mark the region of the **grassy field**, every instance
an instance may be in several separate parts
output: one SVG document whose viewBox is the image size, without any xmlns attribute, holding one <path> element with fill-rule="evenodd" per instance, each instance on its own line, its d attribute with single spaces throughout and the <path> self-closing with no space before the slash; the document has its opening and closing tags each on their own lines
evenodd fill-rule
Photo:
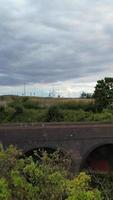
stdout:
<svg viewBox="0 0 113 200">
<path fill-rule="evenodd" d="M 2 105 L 6 105 L 12 102 L 18 101 L 31 100 L 29 101 L 35 104 L 39 104 L 39 105 L 47 107 L 53 105 L 62 105 L 62 104 L 66 105 L 68 104 L 73 105 L 77 104 L 78 105 L 84 105 L 92 103 L 94 103 L 94 99 L 89 99 L 73 98 L 57 98 L 43 97 L 45 98 L 41 97 L 29 97 L 25 96 L 27 97 L 13 96 L 0 96 L 0 106 Z"/>
<path fill-rule="evenodd" d="M 95 104 L 94 99 L 90 99 L 64 98 L 51 98 L 31 97 L 7 96 L 0 96 L 0 123 L 15 122 L 53 122 L 90 122 L 94 121 L 107 122 L 113 122 L 113 113 L 112 109 L 105 109 L 100 113 L 95 111 Z"/>
</svg>

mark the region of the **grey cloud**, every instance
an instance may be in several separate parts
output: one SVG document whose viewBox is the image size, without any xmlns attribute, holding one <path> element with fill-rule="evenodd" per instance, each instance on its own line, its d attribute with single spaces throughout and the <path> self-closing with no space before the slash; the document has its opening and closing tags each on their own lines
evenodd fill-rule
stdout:
<svg viewBox="0 0 113 200">
<path fill-rule="evenodd" d="M 77 0 L 73 1 L 64 0 L 60 1 L 56 0 L 52 1 L 48 0 L 15 0 L 1 1 L 0 10 L 0 73 L 4 75 L 0 77 L 0 85 L 22 85 L 24 80 L 27 83 L 54 83 L 60 81 L 64 81 L 72 79 L 79 79 L 84 76 L 86 79 L 89 74 L 93 77 L 98 73 L 103 76 L 109 68 L 110 64 L 110 70 L 113 63 L 113 40 L 112 35 L 113 31 L 112 27 L 112 23 L 113 15 L 112 17 L 113 4 L 111 0 L 98 0 L 100 1 L 86 0 L 81 1 Z"/>
</svg>

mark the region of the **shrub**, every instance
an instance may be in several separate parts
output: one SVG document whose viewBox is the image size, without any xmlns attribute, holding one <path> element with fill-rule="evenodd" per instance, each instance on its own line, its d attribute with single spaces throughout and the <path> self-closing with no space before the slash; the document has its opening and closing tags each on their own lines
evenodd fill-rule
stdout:
<svg viewBox="0 0 113 200">
<path fill-rule="evenodd" d="M 83 171 L 79 176 L 70 181 L 69 181 L 68 185 L 69 189 L 68 187 L 70 195 L 69 196 L 67 199 L 68 200 L 102 200 L 101 195 L 101 194 L 98 189 L 94 190 L 96 189 L 92 190 L 89 190 L 90 187 L 89 186 L 91 182 L 91 180 L 90 176 L 86 175 Z"/>
<path fill-rule="evenodd" d="M 48 122 L 52 122 L 63 121 L 63 117 L 64 119 L 63 114 L 57 106 L 50 106 L 50 108 L 49 108 L 47 113 L 46 120 Z"/>
<path fill-rule="evenodd" d="M 16 105 L 15 108 L 15 115 L 22 114 L 24 111 L 24 109 L 22 105 L 20 104 L 21 105 Z"/>
<path fill-rule="evenodd" d="M 22 158 L 21 152 L 12 146 L 5 150 L 4 150 L 2 146 L 0 148 L 0 199 L 3 200 L 101 200 L 101 195 L 99 191 L 90 187 L 90 177 L 84 173 L 82 173 L 78 176 L 72 179 L 67 178 L 67 173 L 63 165 L 59 166 L 59 162 L 55 163 L 57 162 L 59 157 L 56 155 L 52 157 L 48 157 L 47 153 L 44 154 L 42 158 L 42 162 L 34 162 L 32 157 L 26 158 Z"/>
<path fill-rule="evenodd" d="M 112 172 L 108 174 L 91 174 L 90 177 L 92 177 L 92 186 L 95 187 L 95 186 L 101 191 L 101 195 L 103 200 L 112 200 L 113 196 L 113 174 Z"/>
<path fill-rule="evenodd" d="M 5 117 L 5 113 L 6 115 L 5 111 L 5 107 L 4 106 L 0 106 L 0 121 L 2 121 Z"/>
<path fill-rule="evenodd" d="M 29 100 L 23 103 L 24 108 L 31 109 L 39 109 L 40 107 L 39 103 L 37 102 L 33 102 Z"/>
<path fill-rule="evenodd" d="M 80 110 L 81 109 L 85 111 L 91 111 L 95 112 L 96 111 L 96 107 L 94 101 L 95 100 L 89 101 L 84 101 L 86 100 L 80 101 L 81 100 L 76 101 L 72 100 L 74 101 L 60 102 L 56 104 L 60 109 L 68 110 L 66 109 L 73 110 Z"/>
</svg>

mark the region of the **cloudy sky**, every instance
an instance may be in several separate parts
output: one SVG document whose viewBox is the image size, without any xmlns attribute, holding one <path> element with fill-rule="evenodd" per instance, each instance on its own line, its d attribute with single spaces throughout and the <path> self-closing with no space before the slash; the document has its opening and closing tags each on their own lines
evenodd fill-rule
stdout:
<svg viewBox="0 0 113 200">
<path fill-rule="evenodd" d="M 113 0 L 34 0 L 0 0 L 0 94 L 22 94 L 24 89 L 24 82 L 25 84 L 27 94 L 33 93 L 44 96 L 50 92 L 58 94 L 62 96 L 77 96 L 83 91 L 92 92 L 97 80 L 105 77 L 106 76 L 113 76 Z"/>
</svg>

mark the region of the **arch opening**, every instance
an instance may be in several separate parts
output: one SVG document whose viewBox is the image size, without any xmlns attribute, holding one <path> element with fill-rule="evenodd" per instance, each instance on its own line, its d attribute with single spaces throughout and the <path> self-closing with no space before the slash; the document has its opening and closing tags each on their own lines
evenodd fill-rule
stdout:
<svg viewBox="0 0 113 200">
<path fill-rule="evenodd" d="M 29 151 L 25 153 L 24 154 L 25 157 L 33 156 L 32 157 L 35 162 L 39 161 L 37 162 L 42 163 L 43 161 L 42 159 L 44 151 L 45 152 L 47 152 L 48 157 L 52 159 L 51 160 L 50 162 L 54 163 L 54 165 L 61 167 L 66 170 L 70 172 L 68 173 L 71 173 L 73 164 L 73 161 L 70 155 L 70 153 L 69 153 L 64 150 L 58 148 L 54 149 L 56 148 L 46 147 L 39 147 L 41 148 L 36 148 Z"/>
<path fill-rule="evenodd" d="M 51 155 L 57 151 L 58 150 L 53 148 L 47 147 L 39 147 L 41 148 L 36 148 L 29 151 L 25 153 L 25 156 L 28 157 L 32 156 L 33 160 L 35 161 L 39 160 L 37 161 L 41 161 L 41 159 L 45 151 L 49 156 Z M 61 154 L 61 153 L 59 150 L 60 154 Z"/>
<path fill-rule="evenodd" d="M 86 158 L 82 165 L 81 170 L 83 170 L 96 173 L 109 173 L 113 171 L 113 144 L 106 144 L 101 146 L 100 146 L 96 148 L 92 151 L 89 154 Z"/>
</svg>

